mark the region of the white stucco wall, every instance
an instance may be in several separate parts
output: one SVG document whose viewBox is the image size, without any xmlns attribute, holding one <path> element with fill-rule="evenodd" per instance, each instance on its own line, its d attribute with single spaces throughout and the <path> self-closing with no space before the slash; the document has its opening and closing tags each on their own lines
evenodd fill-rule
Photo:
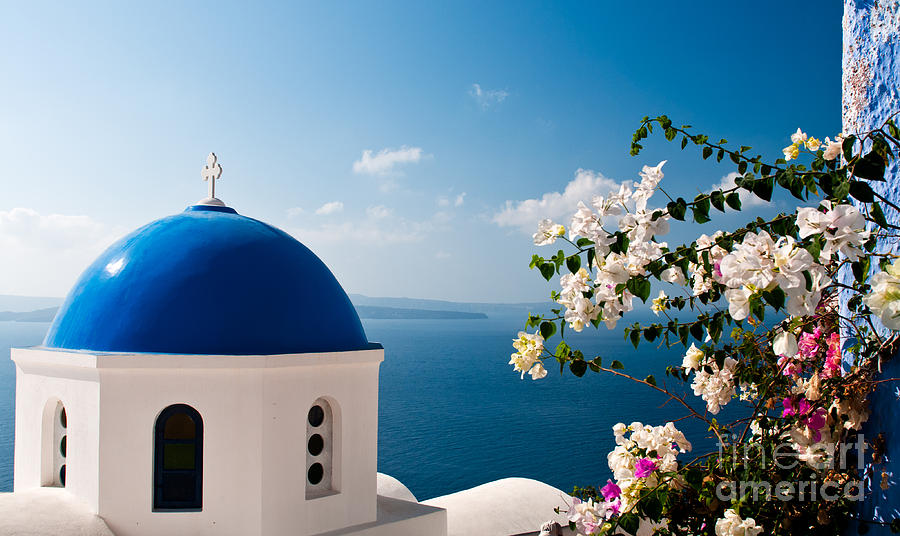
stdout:
<svg viewBox="0 0 900 536">
<path fill-rule="evenodd" d="M 384 353 L 380 348 L 354 352 L 268 356 L 204 356 L 89 354 L 30 349 L 12 350 L 17 366 L 16 492 L 40 486 L 40 417 L 47 400 L 58 397 L 66 405 L 70 429 L 67 490 L 89 503 L 118 536 L 172 534 L 254 535 L 259 534 L 313 534 L 376 521 L 377 417 L 378 369 Z M 157 416 L 165 407 L 178 403 L 191 405 L 203 417 L 203 509 L 198 512 L 152 512 L 153 430 Z M 306 418 L 310 405 L 324 395 L 338 408 L 334 494 L 306 501 Z"/>
</svg>

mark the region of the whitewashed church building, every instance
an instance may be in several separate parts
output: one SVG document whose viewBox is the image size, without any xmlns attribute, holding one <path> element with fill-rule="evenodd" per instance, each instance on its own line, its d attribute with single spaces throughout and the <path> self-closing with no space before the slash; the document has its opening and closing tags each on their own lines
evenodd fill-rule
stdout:
<svg viewBox="0 0 900 536">
<path fill-rule="evenodd" d="M 112 245 L 84 272 L 64 302 L 40 347 L 11 350 L 17 370 L 14 493 L 0 495 L 0 534 L 58 534 L 138 536 L 183 535 L 263 536 L 276 535 L 374 535 L 514 534 L 535 531 L 565 496 L 549 486 L 524 479 L 506 479 L 420 504 L 399 481 L 377 473 L 378 383 L 384 348 L 368 341 L 352 303 L 329 269 L 314 253 L 282 230 L 237 212 L 215 197 L 215 183 L 223 170 L 211 153 L 203 170 L 210 196 L 178 214 L 149 223 Z"/>
</svg>

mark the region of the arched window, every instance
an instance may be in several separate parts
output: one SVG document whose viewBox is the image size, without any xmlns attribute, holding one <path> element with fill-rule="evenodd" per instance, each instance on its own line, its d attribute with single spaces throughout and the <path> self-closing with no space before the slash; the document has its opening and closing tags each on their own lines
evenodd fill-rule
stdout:
<svg viewBox="0 0 900 536">
<path fill-rule="evenodd" d="M 42 485 L 52 487 L 65 487 L 66 481 L 67 435 L 67 415 L 63 403 L 56 398 L 47 402 L 44 411 L 42 428 Z"/>
<path fill-rule="evenodd" d="M 310 408 L 307 414 L 306 473 L 306 495 L 308 499 L 332 493 L 337 490 L 333 480 L 333 469 L 336 462 L 335 445 L 335 431 L 336 415 L 331 403 L 324 398 L 318 398 Z"/>
<path fill-rule="evenodd" d="M 158 417 L 155 426 L 154 473 L 154 491 L 153 510 L 198 510 L 202 508 L 202 477 L 203 425 L 201 415 L 189 405 L 177 404 L 165 408 Z"/>
</svg>

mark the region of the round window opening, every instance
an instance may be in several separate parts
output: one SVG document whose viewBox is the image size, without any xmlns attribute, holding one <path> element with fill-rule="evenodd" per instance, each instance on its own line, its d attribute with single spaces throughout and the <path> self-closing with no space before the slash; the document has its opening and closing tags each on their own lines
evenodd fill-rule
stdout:
<svg viewBox="0 0 900 536">
<path fill-rule="evenodd" d="M 324 475 L 324 470 L 322 464 L 318 463 L 313 463 L 310 467 L 308 471 L 308 480 L 310 484 L 315 485 L 319 484 L 322 480 Z"/>
<path fill-rule="evenodd" d="M 316 427 L 320 426 L 324 422 L 325 416 L 325 412 L 323 408 L 319 405 L 315 405 L 310 408 L 308 415 L 308 421 L 311 426 Z"/>
<path fill-rule="evenodd" d="M 323 437 L 319 434 L 314 434 L 309 438 L 308 443 L 308 451 L 312 456 L 317 456 L 323 451 L 324 447 L 324 441 Z"/>
</svg>

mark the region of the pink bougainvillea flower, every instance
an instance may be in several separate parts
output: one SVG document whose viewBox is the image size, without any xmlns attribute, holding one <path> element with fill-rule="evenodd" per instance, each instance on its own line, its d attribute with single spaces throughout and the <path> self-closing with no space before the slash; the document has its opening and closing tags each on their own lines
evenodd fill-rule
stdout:
<svg viewBox="0 0 900 536">
<path fill-rule="evenodd" d="M 617 499 L 613 501 L 608 501 L 604 504 L 608 509 L 608 517 L 619 514 L 621 510 L 621 499 Z"/>
<path fill-rule="evenodd" d="M 815 356 L 819 348 L 819 344 L 817 340 L 821 335 L 821 330 L 817 327 L 813 333 L 808 333 L 804 332 L 801 336 L 798 345 L 801 357 L 805 359 L 809 359 Z"/>
<path fill-rule="evenodd" d="M 781 356 L 778 360 L 778 365 L 782 370 L 783 375 L 788 376 L 799 374 L 802 370 L 802 366 L 796 361 L 792 357 L 786 356 Z"/>
<path fill-rule="evenodd" d="M 816 411 L 811 413 L 804 421 L 805 425 L 814 433 L 813 439 L 817 442 L 821 441 L 821 430 L 826 426 L 827 411 L 823 408 L 818 408 Z"/>
<path fill-rule="evenodd" d="M 783 417 L 794 416 L 803 416 L 810 412 L 811 406 L 805 398 L 801 397 L 797 401 L 792 397 L 783 399 Z"/>
<path fill-rule="evenodd" d="M 606 485 L 601 488 L 601 493 L 606 501 L 612 501 L 617 498 L 621 496 L 621 488 L 611 480 L 608 480 Z"/>
<path fill-rule="evenodd" d="M 635 470 L 634 474 L 636 478 L 644 478 L 652 474 L 654 470 L 656 470 L 657 466 L 656 462 L 649 458 L 642 458 L 636 462 L 635 466 Z"/>
<path fill-rule="evenodd" d="M 782 403 L 784 407 L 782 417 L 793 416 L 797 414 L 796 409 L 792 398 L 785 398 Z"/>
<path fill-rule="evenodd" d="M 827 349 L 826 358 L 821 376 L 824 378 L 829 378 L 841 375 L 841 353 L 840 336 L 836 331 L 827 338 Z"/>
</svg>

